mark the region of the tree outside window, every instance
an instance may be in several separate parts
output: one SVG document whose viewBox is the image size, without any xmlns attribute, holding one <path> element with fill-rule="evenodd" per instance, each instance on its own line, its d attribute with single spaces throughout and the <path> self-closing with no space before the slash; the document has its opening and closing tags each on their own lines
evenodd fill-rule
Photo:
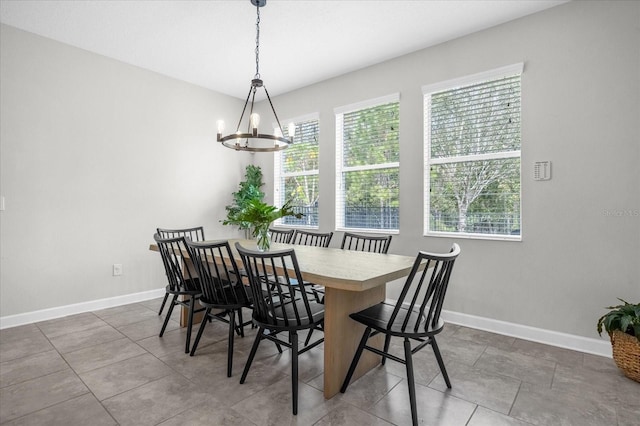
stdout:
<svg viewBox="0 0 640 426">
<path fill-rule="evenodd" d="M 425 99 L 425 230 L 427 235 L 460 235 L 474 237 L 519 239 L 521 231 L 520 196 L 520 101 L 521 97 L 520 76 L 522 64 L 466 79 L 465 85 L 457 81 L 441 84 L 439 88 L 423 88 Z"/>
<path fill-rule="evenodd" d="M 337 174 L 336 183 L 337 229 L 372 230 L 399 230 L 399 95 L 393 95 L 360 104 L 336 109 L 336 166 Z"/>
<path fill-rule="evenodd" d="M 276 205 L 281 206 L 288 200 L 292 200 L 291 205 L 294 212 L 305 214 L 299 219 L 293 216 L 287 216 L 276 222 L 276 224 L 286 226 L 293 226 L 318 227 L 319 220 L 318 213 L 319 189 L 318 183 L 319 179 L 318 162 L 319 146 L 318 142 L 319 132 L 319 122 L 316 115 L 292 120 L 296 126 L 294 142 L 286 149 L 276 153 L 274 166 L 275 174 L 275 195 Z M 288 126 L 285 126 L 285 134 L 288 130 Z"/>
</svg>

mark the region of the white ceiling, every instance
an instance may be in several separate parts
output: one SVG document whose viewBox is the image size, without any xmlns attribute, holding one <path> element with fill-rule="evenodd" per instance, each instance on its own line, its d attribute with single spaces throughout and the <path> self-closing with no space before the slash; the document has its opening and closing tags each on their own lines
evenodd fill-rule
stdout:
<svg viewBox="0 0 640 426">
<path fill-rule="evenodd" d="M 178 79 L 244 99 L 255 71 L 256 8 L 247 0 L 176 1 L 162 0 L 59 1 L 55 0 L 0 0 L 0 22 Z M 350 1 L 298 0 L 268 0 L 267 6 L 260 8 L 260 74 L 269 92 L 273 96 L 493 26 L 561 4 L 568 0 L 462 0 L 452 1 L 354 0 Z"/>
</svg>

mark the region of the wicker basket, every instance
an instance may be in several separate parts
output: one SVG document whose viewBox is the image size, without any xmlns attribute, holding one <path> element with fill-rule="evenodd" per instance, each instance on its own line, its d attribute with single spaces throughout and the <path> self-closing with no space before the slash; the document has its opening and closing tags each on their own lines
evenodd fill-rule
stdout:
<svg viewBox="0 0 640 426">
<path fill-rule="evenodd" d="M 640 383 L 640 341 L 634 336 L 633 336 L 617 330 L 610 334 L 613 352 L 613 358 L 617 366 L 623 371 L 624 375 Z"/>
</svg>

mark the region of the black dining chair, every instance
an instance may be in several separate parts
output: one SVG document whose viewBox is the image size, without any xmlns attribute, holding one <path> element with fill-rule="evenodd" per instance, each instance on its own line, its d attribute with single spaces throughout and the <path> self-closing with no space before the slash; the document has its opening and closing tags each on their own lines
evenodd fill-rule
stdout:
<svg viewBox="0 0 640 426">
<path fill-rule="evenodd" d="M 157 228 L 157 232 L 160 237 L 163 238 L 187 237 L 192 241 L 205 241 L 204 231 L 202 226 L 198 227 L 178 229 Z M 169 293 L 165 291 L 165 294 L 159 310 L 158 315 L 161 315 L 168 299 Z"/>
<path fill-rule="evenodd" d="M 297 416 L 298 408 L 298 356 L 304 353 L 323 342 L 322 338 L 299 349 L 297 332 L 316 328 L 321 329 L 324 323 L 324 305 L 317 303 L 299 284 L 302 279 L 294 249 L 265 252 L 249 250 L 236 243 L 235 246 L 242 259 L 244 267 L 248 275 L 253 301 L 253 323 L 259 328 L 239 383 L 244 384 L 261 340 L 267 339 L 291 349 L 292 413 Z M 280 333 L 287 334 L 284 338 L 279 338 Z"/>
<path fill-rule="evenodd" d="M 372 252 L 385 254 L 387 253 L 392 239 L 392 235 L 377 235 L 373 236 L 363 235 L 348 232 L 344 232 L 340 249 L 359 251 Z"/>
<path fill-rule="evenodd" d="M 333 234 L 333 232 L 324 233 L 309 231 L 300 230 L 296 230 L 291 241 L 292 244 L 309 246 L 324 247 L 329 247 Z"/>
<path fill-rule="evenodd" d="M 346 232 L 345 231 L 341 244 L 341 249 L 348 250 L 371 252 L 386 254 L 388 251 L 392 237 L 392 235 L 382 235 L 370 236 Z M 319 303 L 324 303 L 324 288 L 316 285 L 312 285 L 311 289 L 316 299 Z M 307 340 L 308 342 L 311 338 L 313 330 L 310 330 Z"/>
<path fill-rule="evenodd" d="M 228 241 L 206 242 L 194 242 L 187 240 L 186 242 L 192 262 L 198 273 L 202 293 L 199 300 L 200 305 L 207 308 L 189 355 L 194 356 L 205 328 L 210 319 L 216 320 L 229 324 L 228 338 L 227 376 L 231 378 L 232 372 L 234 341 L 235 332 L 244 338 L 244 324 L 242 318 L 242 308 L 251 308 L 251 300 L 248 287 L 243 284 Z M 238 324 L 235 323 L 237 314 Z"/>
<path fill-rule="evenodd" d="M 278 243 L 290 243 L 294 235 L 295 229 L 283 230 L 284 229 L 269 228 L 269 232 L 271 235 L 271 241 Z"/>
<path fill-rule="evenodd" d="M 404 364 L 406 368 L 412 419 L 413 426 L 418 423 L 412 355 L 427 345 L 431 345 L 447 387 L 451 389 L 451 384 L 437 344 L 435 336 L 443 330 L 444 324 L 440 317 L 449 281 L 455 261 L 461 251 L 457 244 L 453 244 L 451 251 L 445 254 L 438 254 L 419 252 L 398 299 L 394 304 L 385 301 L 350 315 L 352 319 L 362 324 L 366 327 L 340 391 L 345 393 L 362 353 L 365 349 L 382 356 L 382 365 L 387 358 Z M 390 340 L 392 336 L 402 338 L 404 342 L 404 359 L 389 353 Z M 385 334 L 383 351 L 367 345 L 368 338 L 379 334 Z M 411 340 L 419 342 L 416 347 L 411 347 Z"/>
<path fill-rule="evenodd" d="M 162 337 L 175 306 L 183 306 L 188 309 L 187 332 L 185 349 L 185 353 L 189 353 L 192 327 L 194 314 L 198 312 L 204 311 L 204 308 L 196 308 L 196 304 L 200 298 L 201 292 L 200 280 L 184 260 L 182 255 L 188 253 L 188 249 L 186 245 L 185 237 L 181 236 L 170 238 L 162 238 L 158 233 L 153 236 L 160 252 L 168 281 L 165 291 L 173 297 L 169 305 L 169 309 L 158 337 Z"/>
<path fill-rule="evenodd" d="M 323 247 L 328 248 L 334 232 L 323 233 L 311 231 L 296 230 L 291 241 L 292 244 L 310 246 Z M 322 287 L 313 284 L 305 281 L 305 287 L 310 294 L 314 296 L 317 302 L 322 303 L 324 291 Z M 310 329 L 305 344 L 309 343 L 313 330 L 314 329 Z"/>
</svg>

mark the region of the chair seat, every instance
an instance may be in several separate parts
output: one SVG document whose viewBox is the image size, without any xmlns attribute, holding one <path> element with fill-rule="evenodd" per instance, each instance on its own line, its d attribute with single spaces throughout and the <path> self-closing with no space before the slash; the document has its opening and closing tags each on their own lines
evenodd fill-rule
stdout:
<svg viewBox="0 0 640 426">
<path fill-rule="evenodd" d="M 382 302 L 361 311 L 350 315 L 351 318 L 367 326 L 384 333 L 397 336 L 416 337 L 423 337 L 437 334 L 441 331 L 444 325 L 444 321 L 438 318 L 435 328 L 431 325 L 425 330 L 424 324 L 425 320 L 425 314 L 420 319 L 420 314 L 417 307 L 410 312 L 408 308 L 401 307 L 395 320 L 392 326 L 388 327 L 389 321 L 391 318 L 396 305 L 386 302 Z M 403 330 L 402 325 L 405 321 L 408 315 L 409 317 L 407 324 L 411 324 Z M 417 330 L 413 327 L 418 324 Z"/>
<path fill-rule="evenodd" d="M 312 327 L 319 323 L 323 320 L 325 308 L 324 305 L 313 301 L 309 301 L 309 305 L 311 316 L 306 315 L 306 310 L 304 306 L 304 300 L 299 299 L 294 302 L 288 302 L 284 304 L 284 317 L 282 314 L 282 309 L 278 307 L 275 311 L 276 313 L 275 322 L 267 325 L 270 327 L 281 327 L 301 329 Z M 292 327 L 291 324 L 297 321 L 296 318 L 296 312 L 297 312 L 300 323 L 297 327 Z M 270 319 L 273 320 L 273 318 L 270 314 Z"/>
</svg>

